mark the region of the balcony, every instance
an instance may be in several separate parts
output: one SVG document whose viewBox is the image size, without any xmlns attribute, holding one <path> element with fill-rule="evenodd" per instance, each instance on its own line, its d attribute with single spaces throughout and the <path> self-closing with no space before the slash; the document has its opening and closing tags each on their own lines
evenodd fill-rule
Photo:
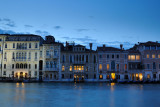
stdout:
<svg viewBox="0 0 160 107">
<path fill-rule="evenodd" d="M 49 59 L 47 58 L 52 59 L 56 59 L 60 56 L 56 55 L 47 55 L 46 58 Z"/>
<path fill-rule="evenodd" d="M 45 68 L 45 71 L 58 71 L 58 68 Z"/>
<path fill-rule="evenodd" d="M 86 62 L 84 61 L 74 61 L 76 62 L 72 62 L 72 64 L 86 64 Z"/>
</svg>

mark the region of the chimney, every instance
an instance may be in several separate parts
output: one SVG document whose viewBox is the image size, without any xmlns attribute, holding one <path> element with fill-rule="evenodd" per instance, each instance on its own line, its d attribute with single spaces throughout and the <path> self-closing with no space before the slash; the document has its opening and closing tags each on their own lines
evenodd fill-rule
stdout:
<svg viewBox="0 0 160 107">
<path fill-rule="evenodd" d="M 90 49 L 91 51 L 92 49 L 92 43 L 89 43 Z"/>
<path fill-rule="evenodd" d="M 68 44 L 69 44 L 66 40 L 66 50 L 68 50 Z"/>
<path fill-rule="evenodd" d="M 123 44 L 120 44 L 120 49 L 123 50 Z"/>
<path fill-rule="evenodd" d="M 103 50 L 105 50 L 105 44 L 103 44 Z"/>
</svg>

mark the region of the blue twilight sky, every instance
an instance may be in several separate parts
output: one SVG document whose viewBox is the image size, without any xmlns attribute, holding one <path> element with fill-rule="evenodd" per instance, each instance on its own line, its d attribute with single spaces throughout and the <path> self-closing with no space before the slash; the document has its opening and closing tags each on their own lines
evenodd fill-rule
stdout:
<svg viewBox="0 0 160 107">
<path fill-rule="evenodd" d="M 92 41 L 94 48 L 98 45 L 106 44 L 108 46 L 112 46 L 119 47 L 120 43 L 124 44 L 124 47 L 127 48 L 131 47 L 134 44 L 138 42 L 151 41 L 159 41 L 160 31 L 160 0 L 0 0 L 0 33 L 11 33 L 9 34 L 18 33 L 30 33 L 37 34 L 43 36 L 47 35 L 51 35 L 55 36 L 56 40 L 63 42 L 68 41 L 74 41 L 77 43 L 82 44 L 88 46 L 88 43 Z"/>
</svg>

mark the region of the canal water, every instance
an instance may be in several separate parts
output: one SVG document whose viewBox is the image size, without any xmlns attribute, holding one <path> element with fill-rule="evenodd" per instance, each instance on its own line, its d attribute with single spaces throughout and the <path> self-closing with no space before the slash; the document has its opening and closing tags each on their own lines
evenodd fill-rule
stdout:
<svg viewBox="0 0 160 107">
<path fill-rule="evenodd" d="M 160 84 L 126 84 L 104 83 L 0 83 L 0 107 L 160 107 Z"/>
</svg>

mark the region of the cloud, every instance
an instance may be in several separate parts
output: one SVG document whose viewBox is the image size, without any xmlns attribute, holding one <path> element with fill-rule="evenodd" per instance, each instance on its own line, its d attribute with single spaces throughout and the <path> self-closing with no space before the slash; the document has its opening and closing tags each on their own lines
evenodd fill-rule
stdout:
<svg viewBox="0 0 160 107">
<path fill-rule="evenodd" d="M 93 49 L 96 50 L 97 48 L 97 46 L 102 46 L 104 44 L 109 47 L 113 47 L 120 48 L 120 44 L 123 44 L 124 49 L 128 49 L 132 47 L 135 43 L 125 42 L 116 41 L 106 42 L 100 42 L 95 39 L 90 38 L 92 37 L 86 36 L 85 37 L 79 38 L 75 38 L 65 37 L 61 37 L 64 39 L 68 41 L 74 41 L 78 43 L 79 44 L 81 44 L 87 46 L 88 49 L 89 47 L 89 43 L 93 43 Z"/>
<path fill-rule="evenodd" d="M 54 26 L 54 29 L 58 30 L 62 28 L 61 26 Z"/>
<path fill-rule="evenodd" d="M 23 25 L 27 28 L 32 28 L 34 26 L 30 25 Z"/>
<path fill-rule="evenodd" d="M 0 19 L 0 24 L 4 26 L 11 27 L 16 27 L 16 26 L 15 22 L 8 18 L 2 18 L 4 19 Z"/>
<path fill-rule="evenodd" d="M 35 33 L 42 36 L 50 35 L 50 33 L 46 31 L 36 30 Z"/>
<path fill-rule="evenodd" d="M 0 34 L 31 34 L 28 32 L 16 32 L 12 30 L 8 30 L 0 29 Z"/>
<path fill-rule="evenodd" d="M 85 31 L 89 31 L 89 29 L 76 29 L 76 31 L 80 32 Z"/>
</svg>

